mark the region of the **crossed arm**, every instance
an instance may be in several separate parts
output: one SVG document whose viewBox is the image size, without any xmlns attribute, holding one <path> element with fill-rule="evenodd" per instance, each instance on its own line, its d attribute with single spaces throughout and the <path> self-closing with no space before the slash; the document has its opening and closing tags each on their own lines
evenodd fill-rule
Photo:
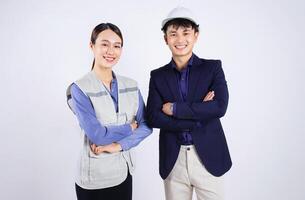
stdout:
<svg viewBox="0 0 305 200">
<path fill-rule="evenodd" d="M 114 126 L 105 126 L 98 121 L 94 110 L 88 97 L 79 89 L 77 85 L 73 84 L 71 87 L 72 104 L 72 108 L 78 119 L 79 123 L 81 127 L 92 144 L 92 147 L 101 146 L 98 149 L 109 152 L 115 152 L 128 149 L 138 144 L 142 140 L 150 134 L 153 131 L 147 127 L 143 116 L 144 114 L 144 104 L 142 96 L 139 91 L 139 107 L 138 112 L 136 117 L 137 121 L 127 124 L 120 125 Z M 133 133 L 139 133 L 135 137 Z M 94 153 L 95 148 L 92 148 L 92 149 Z M 138 125 L 137 120 L 139 123 Z"/>
<path fill-rule="evenodd" d="M 118 143 L 114 142 L 114 143 L 107 145 L 101 146 L 97 146 L 94 144 L 91 145 L 91 150 L 97 155 L 103 152 L 105 152 L 112 153 L 121 151 L 122 149 L 121 145 Z M 163 104 L 162 111 L 165 114 L 172 117 L 173 113 L 171 108 L 173 103 L 168 102 L 168 103 Z M 212 101 L 215 95 L 214 91 L 210 91 L 203 99 L 203 102 Z M 138 124 L 136 122 L 132 124 L 133 126 L 133 132 L 138 126 Z"/>
<path fill-rule="evenodd" d="M 168 102 L 164 104 L 163 103 L 162 109 L 163 113 L 164 113 L 169 116 L 173 116 L 174 112 L 173 114 L 173 103 L 169 102 Z M 212 101 L 215 95 L 215 92 L 213 91 L 209 91 L 207 95 L 203 98 L 203 102 Z"/>
<path fill-rule="evenodd" d="M 160 128 L 170 131 L 181 131 L 191 129 L 197 126 L 202 121 L 217 118 L 223 117 L 227 109 L 228 99 L 228 91 L 224 73 L 221 66 L 221 62 L 218 62 L 213 73 L 213 81 L 211 86 L 211 90 L 207 94 L 203 94 L 202 102 L 168 102 L 164 103 L 160 94 L 159 93 L 155 83 L 154 84 L 154 79 L 150 78 L 149 92 L 147 104 L 147 118 L 151 127 Z M 109 146 L 100 147 L 101 151 L 115 152 L 121 149 L 120 146 L 114 143 Z M 173 113 L 173 103 L 175 103 L 175 113 Z M 92 148 L 94 152 L 97 147 L 93 145 Z"/>
<path fill-rule="evenodd" d="M 225 114 L 228 102 L 228 91 L 226 82 L 224 74 L 221 66 L 221 62 L 219 60 L 214 67 L 212 74 L 213 78 L 211 83 L 210 90 L 207 94 L 203 94 L 202 102 L 168 102 L 164 103 L 163 99 L 158 89 L 156 81 L 157 79 L 151 74 L 149 93 L 148 102 L 147 104 L 148 108 L 148 118 L 151 126 L 156 128 L 160 128 L 169 131 L 173 132 L 177 131 L 190 130 L 197 127 L 202 125 L 201 122 L 208 120 L 217 118 L 221 118 Z"/>
<path fill-rule="evenodd" d="M 223 117 L 225 115 L 227 108 L 229 96 L 227 85 L 220 61 L 218 61 L 215 66 L 213 73 L 213 78 L 212 83 L 209 89 L 214 92 L 214 97 L 212 101 L 196 102 L 179 102 L 175 103 L 176 105 L 176 111 L 173 116 L 178 119 L 190 119 L 200 121 L 205 121 L 209 120 Z"/>
<path fill-rule="evenodd" d="M 106 145 L 97 146 L 96 144 L 92 144 L 90 145 L 91 149 L 91 151 L 97 155 L 98 155 L 104 152 L 111 153 L 113 153 L 118 152 L 123 150 L 121 144 L 117 142 L 113 142 L 113 143 Z M 137 121 L 135 121 L 130 124 L 132 128 L 133 134 L 135 130 L 136 129 L 138 128 L 138 124 Z"/>
<path fill-rule="evenodd" d="M 136 146 L 137 145 L 149 135 L 152 133 L 152 129 L 147 126 L 145 118 L 145 107 L 143 99 L 140 92 L 139 93 L 139 105 L 138 110 L 136 116 L 136 121 L 131 124 L 132 126 L 132 135 L 126 136 L 126 137 L 122 139 L 107 145 L 98 146 L 94 144 L 91 145 L 91 151 L 98 155 L 103 152 L 113 153 L 118 152 L 124 150 L 124 151 Z"/>
</svg>

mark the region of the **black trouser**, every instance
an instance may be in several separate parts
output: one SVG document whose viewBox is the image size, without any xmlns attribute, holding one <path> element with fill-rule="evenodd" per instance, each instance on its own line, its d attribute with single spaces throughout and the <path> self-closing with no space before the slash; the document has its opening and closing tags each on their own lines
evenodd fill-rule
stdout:
<svg viewBox="0 0 305 200">
<path fill-rule="evenodd" d="M 112 187 L 101 189 L 90 190 L 81 188 L 81 187 L 76 184 L 75 183 L 77 198 L 79 200 L 132 200 L 132 177 L 128 172 L 128 175 L 124 182 L 123 182 L 119 185 Z"/>
</svg>

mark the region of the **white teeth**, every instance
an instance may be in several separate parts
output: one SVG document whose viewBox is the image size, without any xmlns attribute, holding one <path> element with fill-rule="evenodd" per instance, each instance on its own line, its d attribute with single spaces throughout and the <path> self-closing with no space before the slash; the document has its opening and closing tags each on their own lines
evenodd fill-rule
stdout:
<svg viewBox="0 0 305 200">
<path fill-rule="evenodd" d="M 108 61 L 109 62 L 115 61 L 114 60 L 115 58 L 104 57 L 104 59 Z"/>
<path fill-rule="evenodd" d="M 175 47 L 178 49 L 182 49 L 186 47 L 186 45 L 176 45 Z"/>
</svg>

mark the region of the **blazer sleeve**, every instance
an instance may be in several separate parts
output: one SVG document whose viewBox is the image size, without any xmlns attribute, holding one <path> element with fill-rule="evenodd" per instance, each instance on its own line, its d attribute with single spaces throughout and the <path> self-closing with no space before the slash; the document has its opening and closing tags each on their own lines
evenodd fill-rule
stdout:
<svg viewBox="0 0 305 200">
<path fill-rule="evenodd" d="M 147 119 L 148 125 L 154 128 L 158 128 L 163 129 L 169 131 L 182 131 L 191 130 L 196 127 L 200 126 L 200 122 L 193 120 L 175 119 L 174 117 L 168 116 L 162 112 L 162 108 L 163 104 L 162 98 L 156 86 L 155 79 L 153 72 L 151 72 L 151 74 L 149 86 L 149 91 L 147 103 Z"/>
<path fill-rule="evenodd" d="M 215 92 L 215 96 L 212 101 L 202 102 L 176 102 L 176 110 L 175 117 L 178 119 L 186 119 L 201 120 L 199 121 L 205 120 L 209 120 L 215 118 L 220 118 L 224 116 L 226 112 L 227 108 L 229 95 L 224 73 L 221 65 L 221 61 L 218 60 L 215 67 L 212 84 L 211 89 Z"/>
</svg>

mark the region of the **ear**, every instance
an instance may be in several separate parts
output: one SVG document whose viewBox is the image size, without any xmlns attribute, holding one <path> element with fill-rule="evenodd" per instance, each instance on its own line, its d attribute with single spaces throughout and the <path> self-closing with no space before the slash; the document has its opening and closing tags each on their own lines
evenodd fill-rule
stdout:
<svg viewBox="0 0 305 200">
<path fill-rule="evenodd" d="M 197 41 L 199 36 L 199 31 L 197 32 L 195 32 L 195 41 Z"/>
<path fill-rule="evenodd" d="M 94 46 L 94 45 L 90 40 L 89 46 L 91 49 L 92 51 Z"/>
<path fill-rule="evenodd" d="M 167 37 L 165 33 L 164 35 L 164 39 L 167 46 L 168 44 Z"/>
</svg>

